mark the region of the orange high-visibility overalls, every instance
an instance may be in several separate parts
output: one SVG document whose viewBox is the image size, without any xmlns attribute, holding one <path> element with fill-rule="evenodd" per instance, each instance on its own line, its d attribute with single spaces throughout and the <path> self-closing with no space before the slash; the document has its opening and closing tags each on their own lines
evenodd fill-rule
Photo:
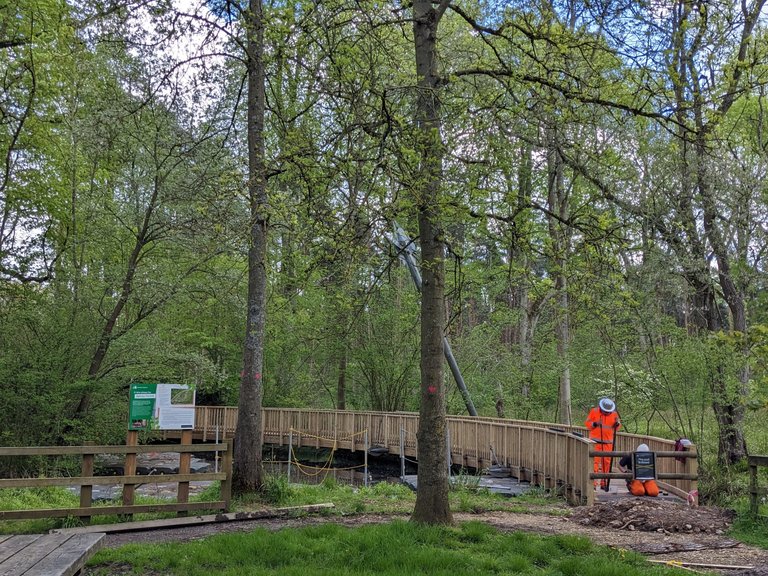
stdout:
<svg viewBox="0 0 768 576">
<path fill-rule="evenodd" d="M 606 414 L 598 407 L 594 407 L 590 411 L 585 424 L 589 431 L 589 436 L 595 443 L 595 451 L 613 451 L 614 433 L 621 425 L 618 415 L 616 411 Z M 610 457 L 594 457 L 594 473 L 610 472 L 611 461 Z M 607 479 L 600 479 L 600 487 L 605 488 L 608 484 Z M 597 488 L 597 480 L 593 483 Z"/>
</svg>

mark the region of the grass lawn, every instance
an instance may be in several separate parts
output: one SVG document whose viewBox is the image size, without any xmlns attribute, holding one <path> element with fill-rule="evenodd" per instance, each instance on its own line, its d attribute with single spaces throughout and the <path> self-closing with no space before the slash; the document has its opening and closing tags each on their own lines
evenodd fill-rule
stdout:
<svg viewBox="0 0 768 576">
<path fill-rule="evenodd" d="M 360 574 L 395 575 L 426 574 L 443 575 L 527 574 L 539 576 L 633 576 L 687 574 L 692 572 L 651 564 L 635 553 L 598 546 L 585 538 L 570 535 L 542 536 L 526 533 L 505 533 L 480 522 L 469 522 L 453 527 L 420 526 L 402 519 L 389 524 L 368 525 L 352 528 L 332 523 L 273 531 L 261 529 L 246 533 L 222 533 L 197 542 L 129 545 L 121 548 L 100 551 L 86 568 L 86 575 L 142 575 L 146 576 L 245 575 L 274 574 L 303 576 Z M 354 488 L 329 481 L 317 486 L 289 484 L 284 478 L 269 477 L 263 494 L 240 499 L 234 503 L 233 510 L 248 511 L 276 507 L 333 502 L 336 507 L 324 513 L 330 515 L 385 514 L 407 518 L 414 508 L 415 494 L 403 485 L 381 483 L 367 488 Z M 532 514 L 567 515 L 571 509 L 562 500 L 540 491 L 510 499 L 473 488 L 468 483 L 449 492 L 451 509 L 455 512 L 501 511 Z M 0 490 L 0 509 L 41 508 L 76 506 L 75 497 L 60 489 Z M 78 525 L 77 518 L 0 522 L 0 534 L 43 532 L 53 527 Z M 758 545 L 766 546 L 764 523 L 749 521 L 741 514 L 733 529 L 737 536 Z M 118 517 L 98 517 L 98 523 L 115 523 Z M 136 520 L 157 516 L 137 515 Z M 204 494 L 197 497 L 207 500 L 212 494 Z"/>
<path fill-rule="evenodd" d="M 142 544 L 101 551 L 90 561 L 87 574 L 105 576 L 115 574 L 201 576 L 206 575 L 231 576 L 280 574 L 285 576 L 356 575 L 396 576 L 426 574 L 440 576 L 514 574 L 544 576 L 657 576 L 691 573 L 649 564 L 639 555 L 595 545 L 585 538 L 574 536 L 540 536 L 516 532 L 508 535 L 480 522 L 468 522 L 455 527 L 431 527 L 400 520 L 389 524 L 369 525 L 353 528 L 329 524 L 271 532 L 261 528 L 249 533 L 228 533 L 189 543 Z"/>
</svg>

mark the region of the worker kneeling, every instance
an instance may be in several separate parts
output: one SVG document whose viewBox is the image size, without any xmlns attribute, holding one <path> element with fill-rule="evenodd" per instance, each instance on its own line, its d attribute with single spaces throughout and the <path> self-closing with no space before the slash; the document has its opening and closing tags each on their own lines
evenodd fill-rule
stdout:
<svg viewBox="0 0 768 576">
<path fill-rule="evenodd" d="M 627 455 L 621 458 L 619 462 L 619 469 L 624 472 L 634 471 L 634 478 L 627 481 L 627 487 L 630 493 L 635 496 L 648 496 L 655 497 L 659 495 L 659 489 L 655 479 L 655 456 L 646 444 L 640 444 L 634 454 Z"/>
</svg>

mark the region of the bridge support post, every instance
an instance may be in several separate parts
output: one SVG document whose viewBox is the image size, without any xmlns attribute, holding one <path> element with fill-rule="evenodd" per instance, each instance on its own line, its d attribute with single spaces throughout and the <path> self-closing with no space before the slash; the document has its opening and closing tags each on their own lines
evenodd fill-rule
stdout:
<svg viewBox="0 0 768 576">
<path fill-rule="evenodd" d="M 400 450 L 401 470 L 401 474 L 400 478 L 403 482 L 405 478 L 405 453 L 404 455 L 405 447 L 405 438 L 404 440 L 405 430 L 401 425 L 400 432 Z"/>
<path fill-rule="evenodd" d="M 289 484 L 291 480 L 291 474 L 292 452 L 292 427 L 289 431 L 288 460 L 287 469 L 288 479 Z"/>
<path fill-rule="evenodd" d="M 364 486 L 368 488 L 368 456 L 369 444 L 368 431 L 366 428 L 364 435 L 364 440 L 365 444 L 364 451 Z"/>
</svg>

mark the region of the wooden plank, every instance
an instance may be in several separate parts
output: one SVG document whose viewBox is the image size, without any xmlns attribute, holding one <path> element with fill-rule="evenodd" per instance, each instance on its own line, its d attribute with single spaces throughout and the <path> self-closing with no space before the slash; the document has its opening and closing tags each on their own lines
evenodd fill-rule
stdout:
<svg viewBox="0 0 768 576">
<path fill-rule="evenodd" d="M 289 516 L 295 513 L 300 513 L 304 514 L 324 511 L 335 507 L 334 503 L 318 503 L 320 504 L 305 505 L 250 512 L 223 513 L 212 515 L 203 515 L 131 522 L 117 524 L 96 526 L 86 526 L 71 528 L 52 529 L 49 533 L 72 534 L 81 534 L 98 532 L 109 533 L 140 531 L 181 527 L 213 523 L 232 522 L 275 518 Z"/>
<path fill-rule="evenodd" d="M 27 447 L 0 447 L 0 456 L 55 455 L 110 454 L 125 454 L 166 453 L 211 452 L 225 450 L 226 443 L 204 444 L 166 444 L 162 445 L 120 446 L 101 445 L 87 446 L 49 446 Z"/>
<path fill-rule="evenodd" d="M 78 573 L 90 557 L 103 546 L 106 534 L 102 533 L 91 533 L 87 534 L 75 534 L 71 535 L 61 534 L 68 539 L 24 573 L 24 576 L 50 576 L 54 575 L 65 576 L 72 576 Z"/>
<path fill-rule="evenodd" d="M 748 457 L 748 464 L 755 466 L 768 466 L 768 456 L 760 455 L 752 455 Z"/>
<path fill-rule="evenodd" d="M 105 485 L 121 484 L 121 483 L 134 485 L 149 484 L 187 482 L 197 480 L 224 480 L 226 475 L 222 472 L 209 472 L 205 473 L 176 474 L 144 475 L 104 476 L 76 477 L 0 479 L 0 489 L 7 488 L 58 486 Z"/>
<path fill-rule="evenodd" d="M 0 511 L 0 520 L 9 520 L 65 517 L 72 516 L 124 514 L 158 512 L 172 512 L 182 510 L 192 511 L 197 510 L 216 510 L 225 509 L 225 501 L 207 501 L 180 504 L 176 503 L 123 506 L 99 506 L 86 509 L 78 508 L 45 509 L 31 510 Z"/>
<path fill-rule="evenodd" d="M 729 565 L 719 564 L 699 563 L 675 560 L 657 560 L 647 559 L 648 562 L 656 564 L 666 565 L 672 567 L 694 567 L 718 569 L 743 570 L 749 570 L 754 568 L 754 566 L 748 565 Z"/>
<path fill-rule="evenodd" d="M 62 543 L 69 539 L 69 535 L 46 535 L 38 538 L 31 542 L 5 561 L 0 566 L 0 573 L 4 576 L 20 576 L 26 573 L 43 558 L 55 550 Z"/>
<path fill-rule="evenodd" d="M 29 545 L 42 536 L 38 534 L 34 534 L 32 535 L 25 535 L 11 536 L 0 542 L 0 567 L 9 558 L 16 554 L 20 550 Z"/>
</svg>

